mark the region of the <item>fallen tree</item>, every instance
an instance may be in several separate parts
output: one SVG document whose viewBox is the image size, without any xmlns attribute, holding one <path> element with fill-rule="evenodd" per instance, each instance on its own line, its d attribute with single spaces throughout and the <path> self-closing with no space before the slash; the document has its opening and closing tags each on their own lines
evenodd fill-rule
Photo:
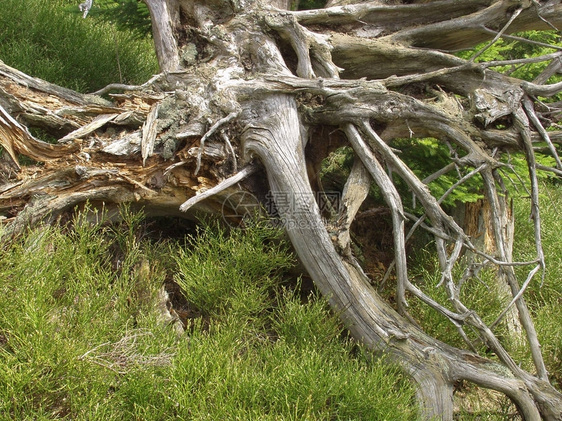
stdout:
<svg viewBox="0 0 562 421">
<path fill-rule="evenodd" d="M 512 400 L 525 420 L 562 420 L 562 395 L 551 385 L 524 294 L 526 287 L 545 267 L 540 237 L 540 209 L 533 143 L 542 142 L 556 159 L 556 168 L 542 168 L 562 175 L 562 165 L 555 150 L 562 133 L 544 128 L 560 110 L 560 103 L 542 104 L 539 97 L 552 97 L 562 90 L 562 84 L 543 84 L 561 68 L 561 48 L 553 46 L 551 55 L 505 62 L 478 62 L 474 60 L 487 46 L 467 60 L 452 53 L 520 31 L 554 29 L 562 23 L 562 1 L 474 0 L 331 2 L 323 9 L 288 11 L 291 1 L 225 0 L 145 0 L 152 18 L 155 46 L 162 73 L 140 86 L 112 85 L 87 96 L 32 78 L 0 62 L 0 144 L 4 150 L 1 163 L 0 214 L 5 241 L 38 221 L 51 221 L 87 202 L 112 208 L 123 202 L 135 203 L 149 215 L 192 216 L 199 212 L 223 213 L 231 193 L 247 192 L 264 203 L 270 198 L 305 269 L 357 340 L 397 361 L 417 383 L 420 406 L 425 418 L 453 419 L 453 385 L 463 380 L 504 393 Z M 493 251 L 481 251 L 426 187 L 428 180 L 420 180 L 388 143 L 404 137 L 432 137 L 451 144 L 451 162 L 433 176 L 459 171 L 459 185 L 479 173 L 490 210 Z M 515 307 L 531 353 L 535 370 L 523 371 L 493 331 L 497 324 L 488 325 L 459 298 L 466 277 L 456 279 L 452 269 L 466 250 L 480 257 L 466 272 L 466 276 L 484 265 L 494 265 L 513 296 L 498 319 Z M 395 306 L 379 296 L 352 251 L 350 228 L 373 182 L 377 185 L 391 213 L 394 248 Z M 530 262 L 513 262 L 509 248 L 508 209 L 499 156 L 504 151 L 522 151 L 526 155 L 531 183 L 532 214 L 536 233 L 536 259 Z M 417 228 L 432 233 L 450 306 L 436 302 L 408 277 L 405 239 Z M 325 218 L 317 201 L 319 185 L 315 171 L 332 146 L 350 145 L 356 158 L 335 216 Z M 418 300 L 445 316 L 466 340 L 468 350 L 454 348 L 426 334 L 408 313 L 408 300 Z M 552 62 L 535 82 L 527 82 L 492 71 L 492 67 L 548 60 Z M 422 217 L 408 214 L 389 171 L 403 180 L 424 210 Z M 477 354 L 465 330 L 473 328 L 495 356 L 492 360 Z M 530 266 L 527 279 L 518 280 L 513 269 L 518 265 Z M 28 129 L 39 129 L 57 141 L 44 142 Z"/>
</svg>

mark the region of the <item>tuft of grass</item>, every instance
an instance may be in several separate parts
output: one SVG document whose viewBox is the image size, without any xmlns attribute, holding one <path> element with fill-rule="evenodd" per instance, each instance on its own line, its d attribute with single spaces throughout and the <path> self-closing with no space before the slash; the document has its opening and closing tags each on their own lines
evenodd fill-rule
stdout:
<svg viewBox="0 0 562 421">
<path fill-rule="evenodd" d="M 144 370 L 136 355 L 152 356 L 151 342 L 160 341 L 166 349 L 171 342 L 166 332 L 154 328 L 155 313 L 152 302 L 162 275 L 156 260 L 151 263 L 152 284 L 148 285 L 143 279 L 135 261 L 123 259 L 120 268 L 116 267 L 109 250 L 114 238 L 107 228 L 90 224 L 85 217 L 77 217 L 73 222 L 73 230 L 66 235 L 61 228 L 45 226 L 29 232 L 24 238 L 5 247 L 0 257 L 0 353 L 0 414 L 9 419 L 48 419 L 67 416 L 78 419 L 110 419 L 98 414 L 99 406 L 116 404 L 113 390 L 118 387 L 121 372 L 133 373 Z M 126 353 L 115 352 L 95 359 L 92 350 L 101 350 L 100 345 L 117 343 L 132 335 L 138 336 L 136 344 Z M 138 288 L 151 287 L 147 294 L 132 304 L 131 300 Z M 145 259 L 151 259 L 151 250 L 145 249 Z M 150 330 L 151 335 L 136 335 L 146 329 Z"/>
<path fill-rule="evenodd" d="M 4 245 L 0 253 L 0 419 L 147 420 L 207 419 L 212 420 L 401 420 L 416 419 L 413 389 L 398 369 L 369 354 L 343 334 L 343 328 L 323 299 L 312 296 L 303 302 L 297 282 L 286 279 L 285 271 L 294 261 L 277 232 L 265 226 L 228 233 L 210 223 L 185 241 L 152 242 L 144 235 L 142 215 L 124 207 L 120 224 L 109 225 L 104 214 L 88 209 L 75 217 L 68 227 L 47 226 L 29 231 L 26 236 Z M 189 303 L 199 311 L 188 320 L 188 328 L 180 337 L 171 325 L 163 324 L 158 304 L 160 287 L 175 274 Z"/>
<path fill-rule="evenodd" d="M 228 233 L 215 225 L 208 225 L 201 229 L 198 236 L 187 238 L 185 247 L 175 253 L 178 270 L 175 279 L 184 292 L 189 303 L 194 307 L 195 311 L 207 317 L 216 317 L 227 314 L 250 320 L 264 313 L 272 304 L 270 291 L 274 285 L 280 281 L 279 276 L 293 265 L 293 259 L 288 252 L 286 243 L 280 241 L 278 231 L 264 224 L 259 224 L 248 231 L 234 230 Z"/>
<path fill-rule="evenodd" d="M 77 2 L 66 0 L 29 0 L 24 2 L 16 0 L 2 0 L 0 4 L 0 60 L 26 73 L 81 92 L 92 92 L 112 83 L 127 83 L 132 84 L 146 82 L 158 69 L 151 38 L 135 39 L 131 33 L 117 30 L 115 26 L 90 19 L 83 19 L 79 13 L 71 13 L 70 8 L 77 10 Z"/>
</svg>

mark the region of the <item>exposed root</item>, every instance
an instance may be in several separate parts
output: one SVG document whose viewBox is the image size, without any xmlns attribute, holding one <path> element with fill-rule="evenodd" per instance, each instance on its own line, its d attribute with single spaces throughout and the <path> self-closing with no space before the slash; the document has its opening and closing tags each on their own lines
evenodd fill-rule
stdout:
<svg viewBox="0 0 562 421">
<path fill-rule="evenodd" d="M 242 169 L 234 175 L 222 181 L 215 186 L 191 198 L 185 202 L 179 207 L 180 211 L 185 212 L 198 203 L 221 192 L 238 183 L 256 172 L 260 168 L 256 165 L 250 164 Z"/>
<path fill-rule="evenodd" d="M 297 56 L 298 60 L 297 71 L 296 69 L 297 76 L 308 79 L 316 78 L 317 76 L 338 79 L 340 70 L 333 62 L 331 55 L 331 47 L 327 40 L 327 36 L 314 33 L 298 23 L 294 15 L 290 14 L 284 15 L 274 15 L 266 17 L 266 22 L 268 26 L 277 31 L 281 36 L 289 41 Z"/>
</svg>

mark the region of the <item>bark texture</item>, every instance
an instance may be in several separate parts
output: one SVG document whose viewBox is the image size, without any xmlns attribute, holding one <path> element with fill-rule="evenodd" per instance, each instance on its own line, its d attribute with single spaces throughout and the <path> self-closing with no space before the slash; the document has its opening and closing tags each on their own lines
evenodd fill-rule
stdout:
<svg viewBox="0 0 562 421">
<path fill-rule="evenodd" d="M 544 85 L 550 76 L 560 71 L 561 47 L 536 60 L 553 62 L 535 82 L 524 82 L 490 70 L 501 64 L 460 59 L 452 52 L 519 31 L 550 29 L 562 25 L 561 0 L 330 1 L 325 9 L 289 12 L 291 1 L 227 0 L 145 0 L 151 12 L 155 44 L 162 72 L 142 86 L 113 85 L 93 95 L 81 95 L 23 74 L 0 62 L 0 193 L 1 236 L 6 240 L 39 221 L 52 221 L 86 202 L 111 208 L 123 202 L 135 203 L 150 215 L 193 215 L 197 212 L 236 214 L 238 205 L 225 200 L 232 193 L 248 192 L 263 202 L 273 198 L 276 212 L 306 270 L 357 339 L 402 365 L 419 387 L 420 406 L 424 419 L 453 419 L 453 386 L 463 380 L 504 393 L 514 402 L 524 420 L 562 420 L 562 395 L 550 384 L 534 326 L 524 298 L 524 289 L 545 266 L 540 237 L 540 212 L 533 143 L 544 142 L 557 159 L 556 175 L 562 171 L 555 147 L 562 133 L 543 128 L 560 114 L 560 104 L 540 105 L 536 96 L 551 97 L 562 90 L 560 84 Z M 381 192 L 391 215 L 395 276 L 394 305 L 379 296 L 358 260 L 350 231 L 373 182 Z M 485 265 L 495 266 L 510 296 L 498 322 L 507 314 L 523 330 L 535 367 L 530 372 L 523 370 L 488 324 L 460 300 L 465 279 Z M 512 262 L 509 208 L 505 203 L 499 155 L 512 150 L 524 151 L 528 160 L 536 235 L 536 258 L 531 262 Z M 491 247 L 482 248 L 441 206 L 443 198 L 431 195 L 427 182 L 455 169 L 459 174 L 459 185 L 479 173 L 484 182 Z M 406 241 L 416 229 L 425 229 L 434 236 L 442 276 L 440 284 L 448 294 L 449 306 L 437 302 L 408 276 Z M 341 204 L 327 217 L 317 200 L 321 186 L 315 176 L 320 162 L 332 148 L 345 144 L 351 146 L 356 159 L 342 193 Z M 451 145 L 451 163 L 426 180 L 420 180 L 389 144 L 393 139 L 433 137 Z M 408 300 L 419 300 L 449 320 L 466 341 L 466 350 L 452 347 L 426 334 L 408 311 Z M 401 179 L 425 210 L 421 217 L 408 214 L 390 172 Z M 465 330 L 474 330 L 493 353 L 493 359 L 478 355 Z M 478 257 L 459 280 L 452 269 L 466 251 Z M 33 136 L 29 129 L 40 128 L 58 140 L 50 144 Z M 517 279 L 513 267 L 522 263 L 530 267 L 527 279 Z"/>
</svg>

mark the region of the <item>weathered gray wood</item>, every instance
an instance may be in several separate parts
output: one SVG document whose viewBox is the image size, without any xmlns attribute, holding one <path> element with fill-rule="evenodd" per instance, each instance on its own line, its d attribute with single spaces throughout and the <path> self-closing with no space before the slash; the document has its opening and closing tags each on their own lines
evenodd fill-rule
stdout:
<svg viewBox="0 0 562 421">
<path fill-rule="evenodd" d="M 532 280 L 535 266 L 544 267 L 532 142 L 547 138 L 541 122 L 561 114 L 561 104 L 551 103 L 548 111 L 537 102 L 530 104 L 533 95 L 552 95 L 562 90 L 561 84 L 543 86 L 546 75 L 530 84 L 493 72 L 493 67 L 559 59 L 559 52 L 521 61 L 476 63 L 456 57 L 443 49 L 462 48 L 528 28 L 540 29 L 562 23 L 562 1 L 470 0 L 412 1 L 408 2 L 336 0 L 327 10 L 289 12 L 290 0 L 268 2 L 253 0 L 145 0 L 152 16 L 155 45 L 162 73 L 141 86 L 110 85 L 98 93 L 113 91 L 110 102 L 93 95 L 80 95 L 26 75 L 0 63 L 0 142 L 6 153 L 0 160 L 0 217 L 4 239 L 41 220 L 51 221 L 88 200 L 111 207 L 125 201 L 144 208 L 148 215 L 182 215 L 188 206 L 187 218 L 196 211 L 220 212 L 225 189 L 272 198 L 295 249 L 310 276 L 357 339 L 374 351 L 385 353 L 416 381 L 423 417 L 447 420 L 454 418 L 453 385 L 462 379 L 506 394 L 517 406 L 525 420 L 562 419 L 562 395 L 550 384 L 522 289 Z M 459 186 L 477 172 L 483 176 L 494 223 L 490 233 L 499 251 L 478 250 L 472 240 L 441 206 L 442 200 L 432 195 L 425 180 L 420 180 L 388 142 L 394 138 L 431 136 L 448 143 L 462 152 L 431 179 L 452 170 L 469 168 L 470 174 L 459 178 Z M 460 283 L 451 270 L 465 248 L 496 266 L 506 277 L 538 374 L 524 372 L 495 334 L 461 299 Z M 350 227 L 367 194 L 371 180 L 379 186 L 391 211 L 396 265 L 396 309 L 378 295 L 352 253 Z M 537 258 L 530 262 L 512 262 L 506 223 L 507 207 L 498 198 L 497 154 L 503 150 L 525 150 L 533 180 L 532 199 L 535 218 Z M 307 177 L 305 147 L 307 136 L 316 136 L 322 126 L 317 143 L 335 136 L 352 145 L 357 160 L 343 192 L 344 206 L 337 221 L 324 221 Z M 452 307 L 431 298 L 407 274 L 405 217 L 416 221 L 411 231 L 425 229 L 434 236 L 442 272 L 442 282 Z M 499 363 L 448 345 L 425 334 L 407 312 L 406 293 L 409 300 L 420 300 L 450 321 L 472 349 L 463 326 L 472 326 L 495 354 Z M 404 212 L 402 200 L 386 169 L 404 180 L 425 210 L 425 217 L 415 218 Z M 65 143 L 52 145 L 32 137 L 26 126 L 41 127 Z M 237 167 L 259 160 L 267 173 L 267 181 L 252 177 L 254 166 Z M 548 131 L 549 149 L 555 155 L 562 131 Z M 516 280 L 513 266 L 530 265 L 528 278 Z M 21 154 L 34 159 L 39 165 L 17 165 Z M 501 119 L 516 121 L 501 131 L 493 126 Z M 325 156 L 313 156 L 316 163 Z"/>
</svg>

